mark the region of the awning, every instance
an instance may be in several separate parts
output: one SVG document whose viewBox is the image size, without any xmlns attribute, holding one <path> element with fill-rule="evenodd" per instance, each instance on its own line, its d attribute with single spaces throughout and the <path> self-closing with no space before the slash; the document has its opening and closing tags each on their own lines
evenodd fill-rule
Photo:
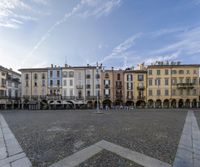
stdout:
<svg viewBox="0 0 200 167">
<path fill-rule="evenodd" d="M 70 105 L 73 104 L 67 101 L 63 101 L 62 104 L 66 105 Z"/>
<path fill-rule="evenodd" d="M 50 102 L 50 105 L 60 105 L 62 103 L 59 101 L 54 101 Z"/>
</svg>

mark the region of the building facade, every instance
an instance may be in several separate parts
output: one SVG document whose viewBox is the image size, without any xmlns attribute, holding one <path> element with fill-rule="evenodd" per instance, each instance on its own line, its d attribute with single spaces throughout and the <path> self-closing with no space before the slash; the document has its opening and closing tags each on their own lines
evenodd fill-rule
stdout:
<svg viewBox="0 0 200 167">
<path fill-rule="evenodd" d="M 89 65 L 83 66 L 73 66 L 65 65 L 64 67 L 54 66 L 44 68 L 22 69 L 19 71 L 22 73 L 21 78 L 21 98 L 22 108 L 37 109 L 48 109 L 87 108 L 94 108 L 98 107 L 103 108 L 112 108 L 116 106 L 125 106 L 133 108 L 195 108 L 200 107 L 200 94 L 199 69 L 200 65 L 196 64 L 182 64 L 179 62 L 157 62 L 146 67 L 144 64 L 139 64 L 137 68 L 128 68 L 124 70 L 116 70 L 113 68 L 109 70 L 102 69 L 102 65 L 98 66 L 93 66 Z M 8 73 L 9 72 L 1 71 L 0 76 L 0 96 L 20 96 L 19 91 L 20 93 L 19 87 L 16 87 L 15 80 L 10 81 Z M 5 100 L 1 99 L 1 103 L 6 103 Z"/>
<path fill-rule="evenodd" d="M 191 64 L 186 65 L 182 65 L 178 62 L 173 62 L 169 64 L 170 63 L 157 62 L 159 63 L 153 64 L 155 65 L 148 66 L 148 97 L 147 101 L 149 107 L 160 108 L 182 108 L 199 107 L 199 65 Z"/>
<path fill-rule="evenodd" d="M 21 76 L 20 74 L 16 72 L 11 69 L 8 69 L 4 67 L 0 66 L 0 109 L 16 109 L 20 108 L 20 104 L 21 90 Z"/>
</svg>

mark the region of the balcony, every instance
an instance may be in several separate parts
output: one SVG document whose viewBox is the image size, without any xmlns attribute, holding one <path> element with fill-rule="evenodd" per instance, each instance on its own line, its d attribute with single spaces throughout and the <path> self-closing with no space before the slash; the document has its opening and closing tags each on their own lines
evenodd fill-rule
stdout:
<svg viewBox="0 0 200 167">
<path fill-rule="evenodd" d="M 79 89 L 83 89 L 83 85 L 76 85 L 76 88 Z"/>
<path fill-rule="evenodd" d="M 96 100 L 97 98 L 97 96 L 86 96 L 86 100 Z"/>
<path fill-rule="evenodd" d="M 62 96 L 62 99 L 65 100 L 74 100 L 75 98 L 75 96 Z"/>
<path fill-rule="evenodd" d="M 194 83 L 178 83 L 177 86 L 178 89 L 193 89 L 194 87 Z"/>
<path fill-rule="evenodd" d="M 91 87 L 90 83 L 89 85 L 88 83 L 86 86 L 87 89 L 90 89 Z"/>
<path fill-rule="evenodd" d="M 60 95 L 47 95 L 47 99 L 52 100 L 61 100 L 62 98 L 62 96 Z"/>
<path fill-rule="evenodd" d="M 143 100 L 144 101 L 145 100 L 145 96 L 137 96 L 137 100 Z"/>
<path fill-rule="evenodd" d="M 126 98 L 128 100 L 134 100 L 134 97 L 132 96 L 129 97 L 128 95 Z"/>
<path fill-rule="evenodd" d="M 0 95 L 0 99 L 8 99 L 8 96 Z"/>
<path fill-rule="evenodd" d="M 84 97 L 83 96 L 80 96 L 76 97 L 76 100 L 84 100 Z"/>
<path fill-rule="evenodd" d="M 116 88 L 117 89 L 122 89 L 122 85 L 118 85 L 117 83 Z"/>
<path fill-rule="evenodd" d="M 103 87 L 107 88 L 110 88 L 110 85 L 107 84 Z"/>
<path fill-rule="evenodd" d="M 137 88 L 137 90 L 145 90 L 145 86 L 141 85 L 140 84 Z"/>
</svg>

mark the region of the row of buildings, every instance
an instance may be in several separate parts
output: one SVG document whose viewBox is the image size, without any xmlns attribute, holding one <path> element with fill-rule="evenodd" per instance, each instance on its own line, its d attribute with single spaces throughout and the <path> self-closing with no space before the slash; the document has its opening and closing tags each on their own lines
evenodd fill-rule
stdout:
<svg viewBox="0 0 200 167">
<path fill-rule="evenodd" d="M 21 75 L 9 69 L 1 67 L 0 70 L 0 108 L 7 108 L 40 109 L 87 108 L 96 108 L 98 105 L 100 108 L 118 106 L 128 106 L 140 108 L 195 108 L 200 107 L 199 105 L 200 97 L 199 64 L 182 64 L 179 62 L 157 62 L 147 66 L 143 64 L 139 64 L 137 68 L 128 68 L 124 70 L 111 68 L 110 70 L 104 69 L 102 65 L 93 66 L 89 65 L 83 66 L 72 66 L 66 65 L 63 67 L 51 65 L 49 68 L 34 68 L 20 69 Z"/>
</svg>

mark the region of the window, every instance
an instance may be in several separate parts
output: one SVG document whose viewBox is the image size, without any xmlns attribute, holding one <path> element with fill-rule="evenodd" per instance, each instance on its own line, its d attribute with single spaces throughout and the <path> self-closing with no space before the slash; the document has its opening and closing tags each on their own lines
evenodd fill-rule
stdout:
<svg viewBox="0 0 200 167">
<path fill-rule="evenodd" d="M 188 88 L 186 93 L 188 94 L 186 95 L 190 95 L 190 90 Z"/>
<path fill-rule="evenodd" d="M 42 79 L 45 79 L 45 73 L 42 73 Z"/>
<path fill-rule="evenodd" d="M 180 96 L 184 95 L 183 94 L 183 90 L 181 89 L 179 93 Z"/>
<path fill-rule="evenodd" d="M 197 74 L 197 70 L 194 70 L 193 73 L 196 74 Z"/>
<path fill-rule="evenodd" d="M 34 86 L 37 87 L 37 82 L 34 82 Z"/>
<path fill-rule="evenodd" d="M 90 91 L 87 91 L 87 96 L 90 96 Z"/>
<path fill-rule="evenodd" d="M 73 96 L 73 89 L 70 89 L 70 96 Z"/>
<path fill-rule="evenodd" d="M 100 75 L 98 74 L 96 74 L 96 79 L 99 79 L 100 77 Z"/>
<path fill-rule="evenodd" d="M 193 84 L 195 84 L 196 86 L 197 82 L 197 78 L 193 78 Z"/>
<path fill-rule="evenodd" d="M 186 78 L 186 83 L 191 83 L 191 79 L 190 78 Z"/>
<path fill-rule="evenodd" d="M 70 80 L 70 86 L 73 86 L 73 80 Z"/>
<path fill-rule="evenodd" d="M 187 74 L 190 74 L 190 70 L 187 70 Z"/>
<path fill-rule="evenodd" d="M 127 81 L 132 81 L 132 76 L 133 75 L 129 74 L 127 76 Z"/>
<path fill-rule="evenodd" d="M 110 94 L 110 90 L 108 89 L 104 89 L 104 95 L 108 96 Z"/>
<path fill-rule="evenodd" d="M 25 77 L 26 80 L 30 79 L 29 78 L 29 74 L 26 74 Z"/>
<path fill-rule="evenodd" d="M 153 94 L 152 90 L 149 90 L 149 96 L 153 96 Z"/>
<path fill-rule="evenodd" d="M 165 69 L 165 75 L 168 75 L 169 74 L 169 70 L 167 69 Z"/>
<path fill-rule="evenodd" d="M 185 78 L 182 77 L 180 78 L 179 79 L 179 83 L 183 83 L 183 79 Z"/>
<path fill-rule="evenodd" d="M 50 86 L 53 86 L 53 80 L 50 80 Z"/>
<path fill-rule="evenodd" d="M 105 78 L 109 78 L 109 74 L 107 72 L 105 75 Z"/>
<path fill-rule="evenodd" d="M 117 80 L 120 80 L 120 74 L 118 72 L 117 76 Z"/>
<path fill-rule="evenodd" d="M 149 70 L 148 73 L 150 75 L 152 75 L 152 70 Z"/>
<path fill-rule="evenodd" d="M 197 90 L 195 89 L 193 89 L 193 95 L 197 95 Z"/>
<path fill-rule="evenodd" d="M 50 71 L 50 76 L 52 79 L 53 75 L 53 71 Z"/>
<path fill-rule="evenodd" d="M 64 92 L 64 96 L 68 95 L 67 94 L 65 89 Z"/>
<path fill-rule="evenodd" d="M 165 78 L 165 86 L 168 86 L 169 84 L 169 79 L 167 78 Z"/>
<path fill-rule="evenodd" d="M 44 88 L 45 84 L 45 80 L 42 80 L 42 85 Z"/>
<path fill-rule="evenodd" d="M 157 70 L 157 75 L 160 75 L 161 73 L 161 71 L 159 70 Z"/>
<path fill-rule="evenodd" d="M 104 80 L 104 85 L 110 85 L 110 80 Z"/>
<path fill-rule="evenodd" d="M 60 86 L 60 80 L 57 80 L 57 86 Z"/>
<path fill-rule="evenodd" d="M 176 94 L 176 90 L 174 88 L 172 91 L 172 95 L 175 96 Z"/>
<path fill-rule="evenodd" d="M 74 77 L 74 73 L 75 72 L 71 71 L 69 73 L 69 78 L 73 78 Z"/>
<path fill-rule="evenodd" d="M 37 80 L 37 74 L 35 72 L 34 77 L 34 79 Z"/>
<path fill-rule="evenodd" d="M 57 71 L 57 77 L 60 77 L 60 71 Z"/>
<path fill-rule="evenodd" d="M 160 96 L 161 94 L 161 90 L 157 90 L 157 96 Z"/>
<path fill-rule="evenodd" d="M 132 90 L 133 88 L 133 83 L 129 83 L 131 82 L 127 83 L 127 88 L 128 90 Z"/>
<path fill-rule="evenodd" d="M 184 70 L 179 70 L 179 74 L 184 74 Z"/>
<path fill-rule="evenodd" d="M 65 70 L 63 73 L 63 78 L 67 78 L 67 72 Z"/>
<path fill-rule="evenodd" d="M 152 86 L 153 84 L 153 80 L 151 79 L 149 79 L 149 86 Z"/>
<path fill-rule="evenodd" d="M 67 86 L 67 80 L 64 80 L 64 86 Z"/>
<path fill-rule="evenodd" d="M 144 76 L 142 75 L 138 75 L 138 81 L 143 81 L 144 80 Z"/>
<path fill-rule="evenodd" d="M 161 80 L 162 79 L 158 78 L 156 79 L 155 80 L 155 85 L 160 86 L 161 84 Z"/>
<path fill-rule="evenodd" d="M 29 87 L 29 83 L 30 82 L 26 81 L 26 87 Z"/>
<path fill-rule="evenodd" d="M 176 78 L 172 78 L 172 85 L 178 84 L 177 83 L 177 79 Z"/>
<path fill-rule="evenodd" d="M 172 74 L 177 74 L 177 71 L 176 70 L 172 70 Z"/>
<path fill-rule="evenodd" d="M 169 90 L 165 90 L 165 96 L 168 96 L 169 94 Z"/>
</svg>

